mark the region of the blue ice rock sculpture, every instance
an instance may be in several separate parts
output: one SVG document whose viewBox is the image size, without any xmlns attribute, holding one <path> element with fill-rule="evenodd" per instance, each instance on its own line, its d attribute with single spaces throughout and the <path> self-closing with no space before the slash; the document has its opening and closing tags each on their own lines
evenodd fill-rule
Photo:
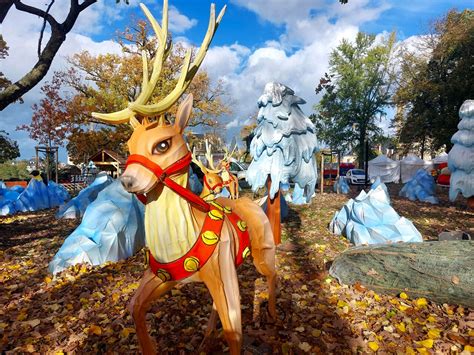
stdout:
<svg viewBox="0 0 474 355">
<path fill-rule="evenodd" d="M 295 184 L 292 196 L 292 203 L 296 205 L 300 205 L 308 203 L 308 200 L 305 195 L 305 190 L 301 188 L 298 184 Z"/>
<path fill-rule="evenodd" d="M 217 197 L 230 198 L 231 195 L 230 194 L 229 190 L 225 187 L 223 187 L 221 191 L 216 197 L 217 199 Z"/>
<path fill-rule="evenodd" d="M 33 178 L 30 181 L 26 188 L 18 196 L 15 200 L 9 201 L 0 208 L 0 215 L 4 215 L 13 214 L 18 212 L 33 211 L 55 207 L 65 202 L 69 197 L 69 195 L 65 189 L 65 188 L 53 182 L 50 182 L 47 187 L 43 182 Z"/>
<path fill-rule="evenodd" d="M 83 216 L 86 209 L 88 205 L 94 201 L 102 190 L 113 182 L 113 179 L 108 175 L 104 173 L 99 173 L 93 182 L 88 186 L 79 192 L 79 193 L 76 197 L 72 199 L 66 204 L 60 206 L 56 216 L 57 219 L 66 218 L 80 218 Z"/>
<path fill-rule="evenodd" d="M 448 155 L 448 167 L 451 172 L 449 196 L 450 200 L 454 201 L 460 192 L 466 199 L 474 195 L 474 100 L 466 100 L 462 105 L 459 111 L 459 115 L 461 120 L 458 125 L 458 130 L 450 140 L 454 144 Z"/>
<path fill-rule="evenodd" d="M 254 192 L 266 185 L 267 179 L 270 174 L 272 184 L 269 193 L 272 199 L 279 189 L 281 183 L 287 183 L 291 180 L 301 188 L 306 190 L 306 202 L 309 202 L 314 192 L 317 179 L 317 168 L 315 159 L 313 154 L 318 150 L 314 124 L 304 114 L 298 105 L 306 103 L 302 98 L 295 96 L 293 90 L 280 83 L 271 82 L 266 84 L 263 95 L 258 100 L 259 110 L 257 120 L 257 126 L 254 131 L 254 137 L 251 142 L 250 151 L 253 159 L 247 171 L 246 178 Z"/>
<path fill-rule="evenodd" d="M 387 186 L 383 183 L 382 184 L 381 177 L 379 176 L 377 176 L 375 180 L 372 184 L 370 188 L 370 190 L 374 190 L 380 187 L 384 192 L 386 201 L 388 201 L 389 205 L 391 202 L 390 197 Z"/>
<path fill-rule="evenodd" d="M 1 207 L 9 202 L 11 202 L 17 199 L 20 193 L 17 192 L 13 190 L 9 189 L 5 187 L 6 188 L 0 188 L 0 207 Z"/>
<path fill-rule="evenodd" d="M 145 245 L 144 214 L 144 206 L 135 196 L 124 189 L 120 181 L 116 180 L 101 191 L 93 202 L 89 204 L 85 212 L 81 223 L 72 234 L 68 236 L 48 266 L 51 273 L 55 274 L 73 265 L 80 263 L 88 263 L 94 265 L 99 265 L 109 261 L 117 261 L 130 257 Z"/>
<path fill-rule="evenodd" d="M 194 194 L 198 195 L 202 192 L 203 186 L 201 182 L 199 181 L 198 177 L 193 171 L 191 167 L 189 169 L 189 186 L 191 190 Z"/>
<path fill-rule="evenodd" d="M 383 183 L 379 185 L 367 193 L 363 191 L 354 199 L 350 199 L 334 217 L 330 223 L 329 228 L 334 234 L 343 235 L 355 245 L 384 243 L 404 241 L 405 242 L 422 242 L 422 237 L 411 221 L 399 216 L 391 206 Z"/>
<path fill-rule="evenodd" d="M 335 192 L 339 194 L 348 194 L 350 190 L 350 188 L 345 177 L 341 176 L 339 176 L 339 177 L 336 181 L 333 187 L 334 191 Z"/>
<path fill-rule="evenodd" d="M 15 185 L 11 187 L 10 190 L 13 191 L 17 192 L 19 194 L 25 190 L 26 189 L 22 186 L 18 185 Z"/>
<path fill-rule="evenodd" d="M 408 182 L 404 186 L 399 193 L 399 196 L 408 198 L 409 200 L 414 201 L 419 200 L 423 202 L 427 202 L 433 204 L 438 204 L 439 202 L 435 195 L 436 184 L 433 177 L 429 173 L 422 169 L 419 169 L 415 174 L 415 176 Z"/>
</svg>

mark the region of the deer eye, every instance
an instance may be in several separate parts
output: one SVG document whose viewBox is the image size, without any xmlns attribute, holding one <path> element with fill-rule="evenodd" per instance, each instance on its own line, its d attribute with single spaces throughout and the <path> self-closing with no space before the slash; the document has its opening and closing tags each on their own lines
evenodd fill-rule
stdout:
<svg viewBox="0 0 474 355">
<path fill-rule="evenodd" d="M 153 150 L 153 154 L 162 154 L 166 152 L 170 147 L 170 142 L 169 140 L 165 140 L 156 144 Z"/>
</svg>

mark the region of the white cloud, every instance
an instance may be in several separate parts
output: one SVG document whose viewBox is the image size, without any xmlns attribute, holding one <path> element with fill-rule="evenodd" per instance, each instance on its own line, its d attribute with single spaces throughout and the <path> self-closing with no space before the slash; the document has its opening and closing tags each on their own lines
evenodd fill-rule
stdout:
<svg viewBox="0 0 474 355">
<path fill-rule="evenodd" d="M 174 6 L 170 6 L 168 11 L 169 17 L 169 29 L 174 33 L 182 33 L 188 30 L 196 25 L 198 21 L 195 19 L 191 19 L 184 15 L 180 13 L 178 9 Z"/>
<path fill-rule="evenodd" d="M 42 98 L 40 89 L 44 82 L 51 79 L 54 71 L 66 69 L 66 57 L 86 49 L 93 54 L 104 53 L 118 53 L 120 50 L 119 45 L 111 41 L 94 42 L 90 37 L 79 33 L 76 29 L 67 35 L 67 39 L 63 44 L 58 52 L 46 77 L 23 97 L 24 104 L 12 104 L 0 112 L 0 130 L 5 130 L 9 132 L 11 137 L 19 142 L 22 158 L 31 158 L 34 154 L 34 146 L 38 144 L 29 138 L 27 133 L 23 131 L 14 131 L 17 126 L 31 123 L 32 111 L 31 106 Z M 33 67 L 37 60 L 37 45 L 42 22 L 38 17 L 20 12 L 12 8 L 3 22 L 1 32 L 9 47 L 9 55 L 2 62 L 2 71 L 11 81 L 17 81 Z M 82 22 L 84 26 L 94 27 L 98 17 L 93 17 Z M 61 10 L 65 14 L 67 9 L 58 7 L 53 13 L 61 19 Z M 46 32 L 43 41 L 43 46 L 48 41 L 50 33 Z M 94 11 L 101 11 L 102 5 L 95 4 L 90 8 L 99 5 Z M 56 2 L 62 6 L 67 2 Z M 63 149 L 61 159 L 65 156 Z M 89 12 L 90 16 L 96 12 Z"/>
<path fill-rule="evenodd" d="M 284 33 L 277 39 L 267 41 L 263 46 L 244 52 L 234 52 L 229 46 L 212 47 L 208 54 L 210 58 L 204 66 L 214 80 L 220 79 L 225 85 L 232 99 L 234 113 L 233 118 L 227 125 L 229 138 L 234 136 L 243 125 L 249 123 L 249 118 L 257 109 L 256 101 L 261 94 L 266 83 L 270 81 L 280 82 L 292 88 L 296 94 L 306 100 L 307 104 L 302 106 L 302 110 L 308 115 L 313 112 L 313 105 L 319 100 L 314 91 L 319 80 L 328 69 L 328 61 L 331 50 L 337 46 L 343 38 L 354 39 L 362 23 L 374 20 L 390 6 L 384 0 L 378 1 L 376 7 L 367 0 L 351 0 L 349 4 L 343 5 L 336 1 L 330 6 L 326 0 L 230 0 L 236 4 L 242 6 L 256 13 L 261 19 L 284 27 Z"/>
<path fill-rule="evenodd" d="M 233 44 L 228 46 L 211 47 L 208 51 L 204 60 L 202 66 L 212 78 L 221 78 L 238 71 L 245 57 L 250 54 L 250 49 L 244 46 L 237 44 Z"/>
<path fill-rule="evenodd" d="M 284 31 L 280 37 L 269 40 L 260 47 L 249 48 L 236 43 L 219 46 L 211 46 L 204 61 L 203 67 L 214 81 L 221 80 L 228 92 L 233 105 L 233 114 L 226 126 L 230 136 L 235 136 L 242 125 L 250 123 L 249 118 L 257 109 L 256 101 L 261 94 L 266 83 L 270 81 L 279 81 L 295 90 L 296 94 L 309 102 L 301 107 L 308 116 L 313 110 L 312 106 L 318 100 L 313 89 L 327 70 L 329 54 L 333 48 L 337 46 L 342 38 L 354 39 L 362 23 L 376 19 L 388 6 L 384 0 L 377 1 L 375 6 L 367 0 L 351 0 L 347 5 L 341 5 L 335 0 L 330 4 L 325 0 L 230 0 L 236 4 L 255 12 L 263 20 L 281 26 Z M 110 41 L 96 42 L 87 36 L 101 30 L 106 23 L 120 18 L 125 5 L 104 6 L 99 2 L 90 8 L 87 16 L 80 17 L 74 32 L 69 34 L 67 39 L 54 61 L 46 80 L 51 77 L 54 70 L 63 69 L 65 65 L 65 56 L 86 49 L 95 54 L 119 51 L 118 46 Z M 41 21 L 33 16 L 20 14 L 16 11 L 8 14 L 2 32 L 10 47 L 10 55 L 3 63 L 7 77 L 16 80 L 30 68 L 36 60 L 36 47 Z M 12 132 L 12 128 L 20 124 L 29 122 L 31 118 L 31 104 L 38 101 L 40 84 L 25 96 L 25 105 L 11 105 L 1 113 L 0 128 Z M 177 8 L 170 6 L 170 29 L 175 33 L 182 33 L 196 25 L 197 21 L 181 14 Z M 26 133 L 15 132 L 15 139 L 20 139 L 21 148 L 25 158 L 33 154 L 34 142 L 28 139 Z M 148 0 L 151 12 L 156 13 L 161 4 Z M 184 37 L 175 37 L 174 41 L 189 45 L 189 41 Z M 54 11 L 67 11 L 66 2 L 57 2 L 62 4 Z M 130 8 L 137 6 L 138 0 L 131 0 Z M 111 11 L 103 16 L 102 11 Z M 106 17 L 108 22 L 103 22 Z"/>
<path fill-rule="evenodd" d="M 226 129 L 235 128 L 239 126 L 239 121 L 238 119 L 234 119 L 230 122 L 225 125 Z"/>
</svg>

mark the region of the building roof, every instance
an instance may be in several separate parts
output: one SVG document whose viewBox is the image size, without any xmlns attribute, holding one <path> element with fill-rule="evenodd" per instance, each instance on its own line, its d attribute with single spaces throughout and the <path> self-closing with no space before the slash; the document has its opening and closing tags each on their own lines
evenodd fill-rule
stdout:
<svg viewBox="0 0 474 355">
<path fill-rule="evenodd" d="M 107 149 L 103 149 L 98 152 L 90 157 L 89 160 L 95 162 L 93 163 L 100 162 L 110 161 L 112 160 L 117 162 L 120 164 L 125 164 L 126 162 L 126 158 L 115 152 Z"/>
</svg>

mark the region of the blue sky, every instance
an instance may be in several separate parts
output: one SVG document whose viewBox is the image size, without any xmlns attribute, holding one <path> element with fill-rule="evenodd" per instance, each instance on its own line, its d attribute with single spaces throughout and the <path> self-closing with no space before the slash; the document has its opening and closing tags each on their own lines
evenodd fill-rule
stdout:
<svg viewBox="0 0 474 355">
<path fill-rule="evenodd" d="M 430 22 L 438 18 L 454 7 L 460 10 L 470 7 L 473 1 L 461 0 L 410 0 L 349 0 L 349 4 L 342 5 L 335 0 L 219 0 L 215 3 L 218 11 L 227 3 L 227 10 L 203 65 L 213 81 L 222 80 L 228 94 L 226 98 L 232 106 L 232 115 L 220 118 L 226 126 L 229 139 L 240 131 L 241 126 L 248 122 L 248 117 L 256 111 L 256 102 L 266 82 L 279 81 L 290 87 L 308 102 L 302 109 L 308 115 L 313 112 L 312 106 L 320 99 L 314 94 L 314 87 L 327 68 L 329 54 L 342 38 L 354 38 L 358 31 L 381 34 L 396 30 L 399 40 L 409 42 L 428 31 Z M 52 71 L 67 68 L 65 57 L 86 49 L 94 54 L 119 51 L 113 40 L 117 31 L 124 29 L 132 17 L 143 18 L 137 0 L 130 0 L 130 5 L 115 5 L 115 0 L 100 0 L 81 15 L 55 60 L 45 81 L 51 78 Z M 10 56 L 1 63 L 1 69 L 11 80 L 18 80 L 35 61 L 37 40 L 41 21 L 37 18 L 12 9 L 3 24 L 1 31 L 10 48 Z M 170 0 L 170 27 L 175 41 L 184 41 L 199 45 L 207 27 L 211 0 Z M 14 130 L 17 125 L 30 123 L 31 117 L 31 105 L 42 99 L 39 90 L 40 84 L 24 97 L 26 103 L 11 105 L 0 113 L 0 129 L 9 132 L 11 137 L 19 142 L 22 159 L 28 159 L 34 155 L 35 142 L 29 139 L 26 133 Z M 162 1 L 144 0 L 157 19 L 161 18 Z M 66 13 L 68 1 L 56 1 L 51 12 L 60 18 Z M 64 161 L 66 156 L 65 149 L 61 149 L 60 160 Z M 39 1 L 25 0 L 36 5 Z"/>
</svg>

